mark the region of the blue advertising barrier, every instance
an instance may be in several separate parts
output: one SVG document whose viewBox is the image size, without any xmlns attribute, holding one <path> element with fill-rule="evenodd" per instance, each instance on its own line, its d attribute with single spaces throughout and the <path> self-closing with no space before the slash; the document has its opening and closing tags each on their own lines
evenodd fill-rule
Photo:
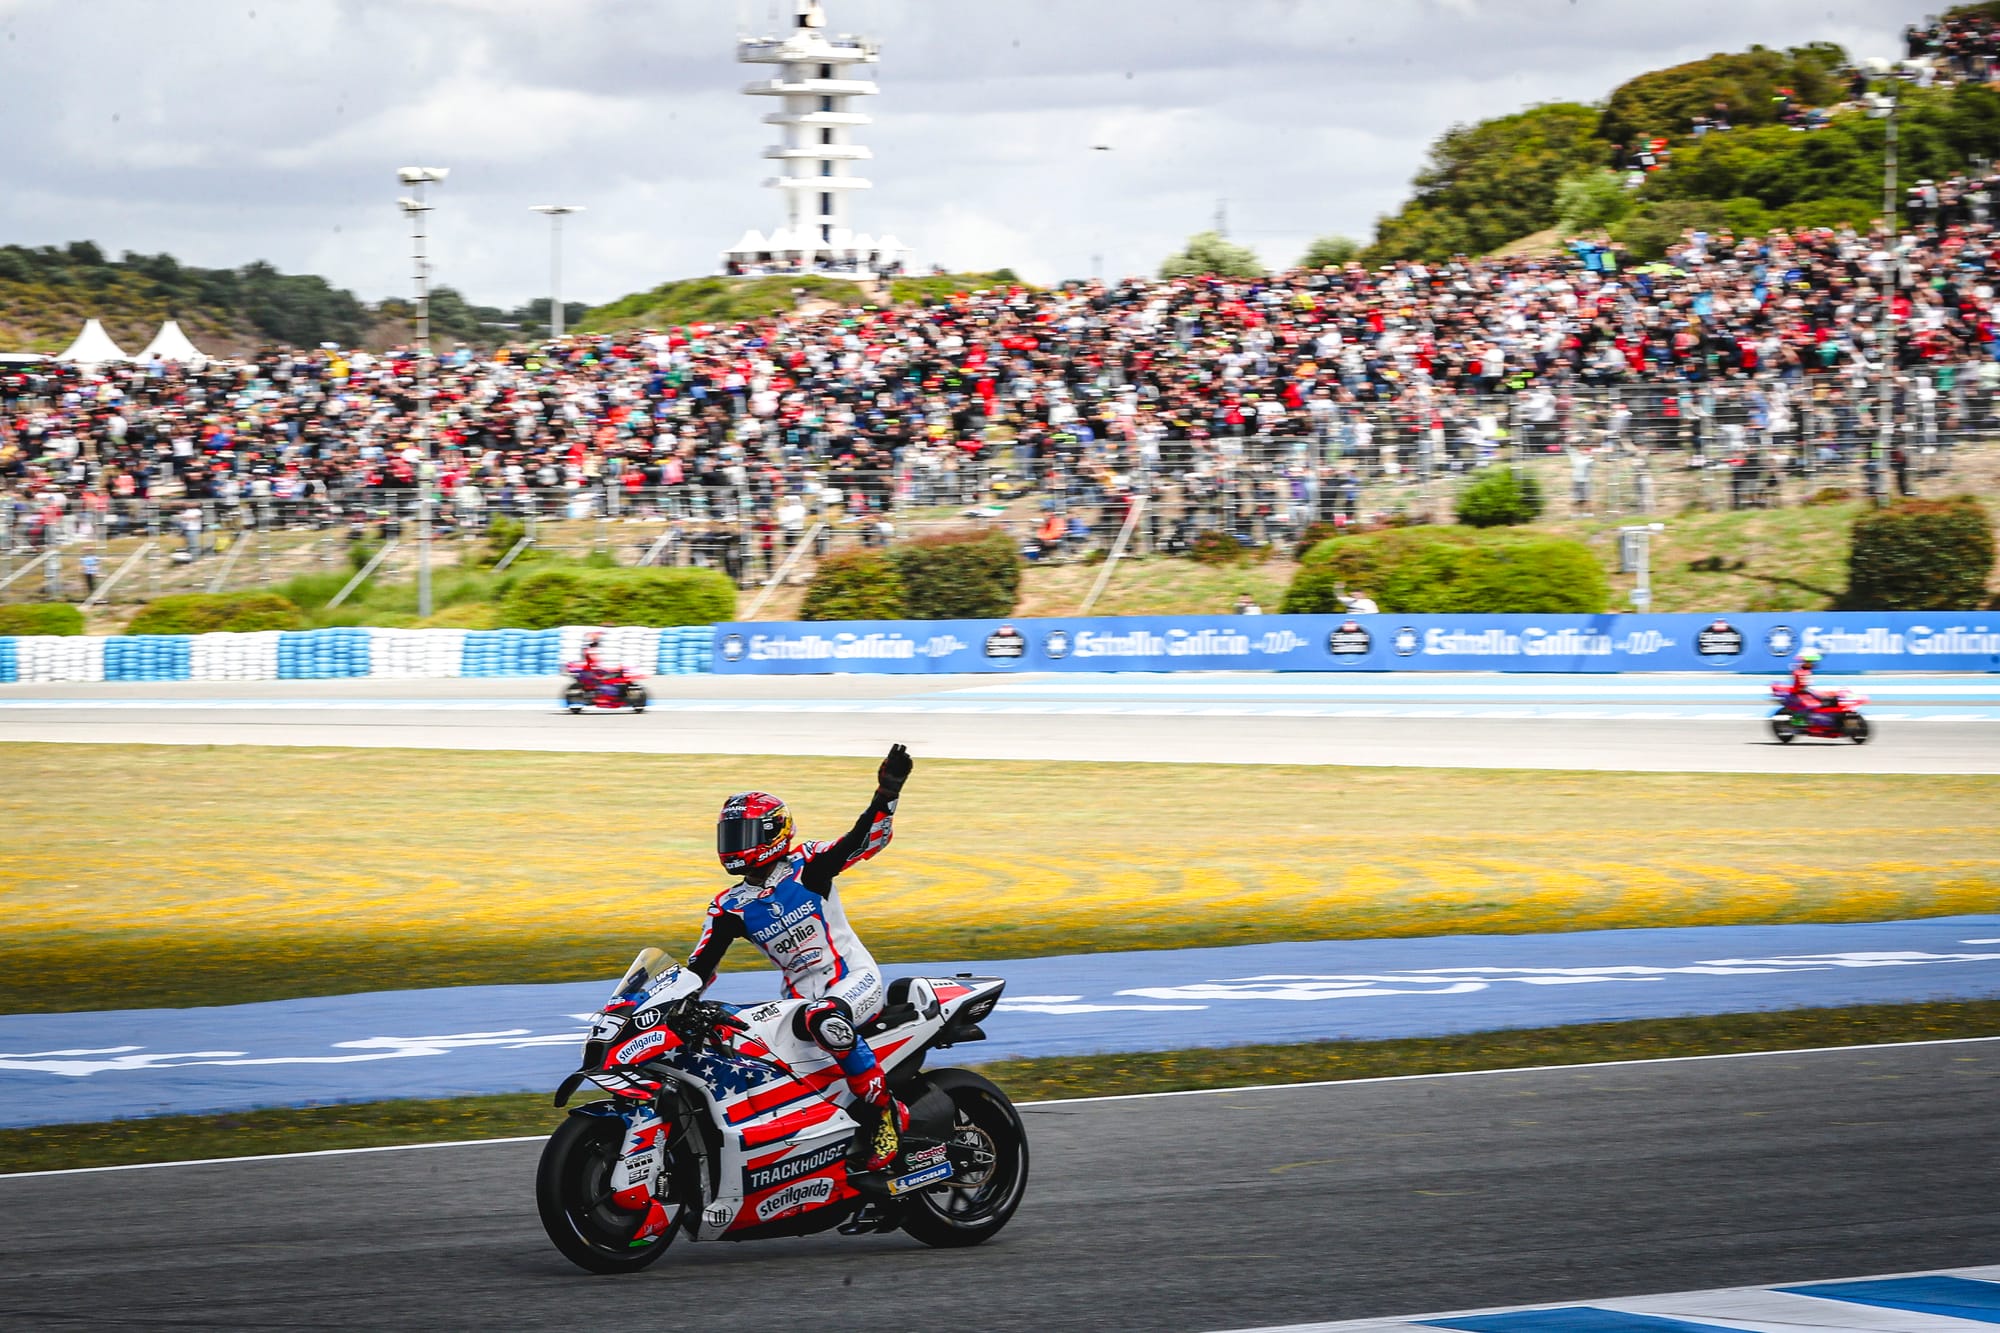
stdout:
<svg viewBox="0 0 2000 1333">
<path fill-rule="evenodd" d="M 1310 671 L 1477 671 L 1598 673 L 1633 670 L 1771 673 L 1804 648 L 1825 654 L 1824 670 L 1841 673 L 1893 670 L 2000 671 L 2000 612 L 1880 613 L 1857 612 L 1639 615 L 1339 616 L 1316 615 L 1078 618 L 877 622 L 734 623 L 715 626 L 713 670 L 720 674 L 961 673 L 1235 670 Z"/>
</svg>

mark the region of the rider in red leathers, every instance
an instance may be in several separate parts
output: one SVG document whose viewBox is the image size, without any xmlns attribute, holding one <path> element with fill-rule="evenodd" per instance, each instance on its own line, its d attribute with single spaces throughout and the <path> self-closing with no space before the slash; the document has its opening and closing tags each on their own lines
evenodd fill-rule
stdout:
<svg viewBox="0 0 2000 1333">
<path fill-rule="evenodd" d="M 1786 706 L 1798 713 L 1809 713 L 1824 708 L 1827 701 L 1821 698 L 1811 687 L 1811 677 L 1816 666 L 1822 659 L 1822 653 L 1816 649 L 1806 649 L 1794 658 L 1791 674 L 1790 692 L 1786 697 Z"/>
<path fill-rule="evenodd" d="M 748 937 L 781 972 L 787 997 L 808 1001 L 794 1011 L 792 1037 L 831 1057 L 855 1101 L 873 1113 L 862 1120 L 867 1170 L 886 1170 L 897 1156 L 909 1113 L 890 1093 L 875 1054 L 858 1030 L 885 1007 L 883 974 L 849 924 L 835 888 L 834 878 L 887 847 L 892 835 L 892 816 L 914 761 L 899 743 L 879 765 L 877 791 L 853 827 L 841 838 L 793 845 L 793 821 L 783 801 L 763 792 L 745 792 L 728 799 L 718 820 L 718 855 L 724 869 L 743 878 L 715 898 L 687 968 L 708 984 L 733 939 Z"/>
<path fill-rule="evenodd" d="M 577 679 L 586 690 L 595 692 L 604 675 L 601 650 L 603 638 L 601 633 L 593 632 L 587 636 L 583 643 Z"/>
</svg>

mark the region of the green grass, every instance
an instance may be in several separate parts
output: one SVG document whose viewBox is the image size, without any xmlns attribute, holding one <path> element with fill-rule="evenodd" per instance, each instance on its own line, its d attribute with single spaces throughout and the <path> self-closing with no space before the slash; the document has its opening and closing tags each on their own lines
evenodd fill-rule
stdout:
<svg viewBox="0 0 2000 1333">
<path fill-rule="evenodd" d="M 1652 537 L 1651 582 L 1654 612 L 1740 612 L 1833 609 L 1845 591 L 1851 525 L 1864 506 L 1858 501 L 1780 509 L 1686 513 L 1661 519 L 1666 530 Z M 1635 578 L 1617 573 L 1617 528 L 1629 519 L 1562 520 L 1545 527 L 1589 541 L 1612 576 L 1614 609 L 1630 609 L 1625 599 Z"/>
<path fill-rule="evenodd" d="M 920 761 L 898 817 L 894 846 L 842 881 L 848 911 L 879 958 L 894 962 L 1323 939 L 1517 933 L 1648 926 L 1875 920 L 2000 911 L 2000 778 L 1518 772 L 931 760 Z M 0 1013 L 224 1003 L 393 988 L 608 978 L 644 943 L 685 949 L 723 876 L 714 862 L 712 820 L 725 795 L 752 785 L 777 785 L 809 837 L 846 827 L 873 784 L 873 760 L 349 749 L 7 744 L 0 757 Z M 1772 838 L 1803 816 L 1837 818 L 1838 839 Z M 106 957 L 145 959 L 104 985 Z"/>
<path fill-rule="evenodd" d="M 577 327 L 579 332 L 607 331 L 614 332 L 643 328 L 665 328 L 698 323 L 728 323 L 759 319 L 795 308 L 795 291 L 802 289 L 809 296 L 845 305 L 861 303 L 860 287 L 855 282 L 815 275 L 748 278 L 710 277 L 670 281 L 646 292 L 635 293 L 590 311 Z"/>
<path fill-rule="evenodd" d="M 1239 593 L 1248 592 L 1267 614 L 1276 612 L 1296 566 L 1286 559 L 1223 566 L 1208 565 L 1185 559 L 1154 557 L 1120 561 L 1092 610 L 1092 615 L 1218 615 L 1232 613 Z M 1024 616 L 1076 615 L 1103 568 L 1097 564 L 1071 563 L 1046 565 L 1030 564 L 1024 569 L 1017 614 Z"/>
<path fill-rule="evenodd" d="M 371 576 L 338 607 L 329 610 L 327 605 L 350 580 L 355 570 L 346 568 L 297 575 L 272 589 L 300 607 L 311 628 L 354 626 L 489 629 L 497 624 L 497 603 L 516 571 L 512 568 L 497 577 L 486 570 L 463 566 L 443 566 L 433 571 L 433 614 L 428 620 L 417 615 L 417 587 L 414 581 L 384 581 Z"/>
<path fill-rule="evenodd" d="M 897 278 L 890 283 L 891 299 L 898 305 L 941 302 L 958 293 L 1021 285 L 1019 277 L 1010 269 L 1003 268 L 994 271 L 951 274 L 937 274 Z"/>
<path fill-rule="evenodd" d="M 1017 1101 L 1352 1079 L 2000 1035 L 2000 999 L 1660 1019 L 1501 1031 L 1422 1039 L 1245 1046 L 1168 1053 L 1107 1055 L 1002 1061 L 978 1066 Z M 548 1092 L 437 1100 L 392 1101 L 211 1116 L 175 1116 L 0 1131 L 0 1173 L 545 1134 L 561 1119 Z"/>
</svg>

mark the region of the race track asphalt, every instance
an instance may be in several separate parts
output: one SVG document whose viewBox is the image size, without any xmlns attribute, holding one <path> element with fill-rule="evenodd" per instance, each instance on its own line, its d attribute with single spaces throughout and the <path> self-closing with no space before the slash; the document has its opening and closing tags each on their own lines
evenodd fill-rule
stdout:
<svg viewBox="0 0 2000 1333">
<path fill-rule="evenodd" d="M 1343 678 L 1214 675 L 1164 684 L 1145 675 L 1118 678 L 1079 698 L 1075 682 L 1003 677 L 665 677 L 650 682 L 657 704 L 644 715 L 596 713 L 574 718 L 553 707 L 555 680 L 380 680 L 0 686 L 0 741 L 345 746 L 593 752 L 870 755 L 898 739 L 933 758 L 1333 764 L 1795 774 L 2000 774 L 2000 722 L 1981 720 L 1999 686 L 1979 676 L 1905 687 L 1904 719 L 1881 721 L 1870 745 L 1811 740 L 1780 747 L 1764 729 L 1760 682 L 1740 679 L 1648 677 L 1644 682 L 1481 676 L 1384 683 Z"/>
<path fill-rule="evenodd" d="M 1168 1331 L 1172 1333 L 1978 1264 L 2000 1254 L 2000 1043 L 1954 1043 L 1027 1107 L 1034 1162 L 1026 1204 L 1002 1237 L 974 1251 L 930 1251 L 901 1236 L 679 1246 L 646 1273 L 612 1280 L 573 1271 L 549 1246 L 534 1215 L 532 1142 L 0 1180 L 0 1328 L 534 1328 L 585 1323 L 729 1330 L 771 1328 Z"/>
</svg>

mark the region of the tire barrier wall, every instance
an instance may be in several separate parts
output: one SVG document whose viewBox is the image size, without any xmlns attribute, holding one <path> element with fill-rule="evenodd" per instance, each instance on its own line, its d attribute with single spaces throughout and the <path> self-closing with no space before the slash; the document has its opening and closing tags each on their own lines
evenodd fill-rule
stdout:
<svg viewBox="0 0 2000 1333">
<path fill-rule="evenodd" d="M 579 657 L 586 634 L 604 634 L 603 659 L 646 675 L 706 674 L 711 668 L 713 629 L 707 626 L 658 628 L 578 626 L 544 630 L 498 630 L 338 628 L 320 630 L 113 637 L 63 636 L 0 636 L 0 684 L 100 681 L 265 680 L 552 676 Z"/>
<path fill-rule="evenodd" d="M 1775 673 L 1802 649 L 1819 649 L 1827 671 L 2000 671 L 2000 611 L 1917 613 L 1781 613 L 1637 615 L 1338 616 L 1316 615 L 1084 618 L 902 622 L 736 623 L 715 626 L 715 672 L 741 674 L 1255 671 L 1460 671 L 1574 673 L 1662 672 Z"/>
</svg>

